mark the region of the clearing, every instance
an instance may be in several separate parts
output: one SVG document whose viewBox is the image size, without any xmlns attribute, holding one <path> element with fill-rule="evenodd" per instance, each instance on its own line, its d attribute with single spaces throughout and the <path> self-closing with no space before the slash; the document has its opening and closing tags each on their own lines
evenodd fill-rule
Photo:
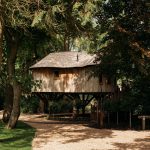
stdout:
<svg viewBox="0 0 150 150">
<path fill-rule="evenodd" d="M 114 150 L 112 149 L 119 150 L 149 150 L 150 148 L 150 131 L 148 130 L 143 131 L 129 130 L 119 130 L 103 129 L 99 129 L 88 127 L 88 124 L 84 123 L 77 122 L 65 121 L 48 120 L 42 115 L 22 115 L 21 114 L 20 119 L 21 120 L 28 124 L 37 129 L 37 131 L 34 139 L 32 143 L 33 149 L 34 150 L 88 150 Z"/>
</svg>

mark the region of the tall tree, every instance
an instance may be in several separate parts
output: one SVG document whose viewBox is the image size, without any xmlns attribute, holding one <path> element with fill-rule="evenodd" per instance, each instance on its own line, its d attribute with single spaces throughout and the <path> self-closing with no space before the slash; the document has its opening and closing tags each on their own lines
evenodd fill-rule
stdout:
<svg viewBox="0 0 150 150">
<path fill-rule="evenodd" d="M 98 57 L 101 61 L 100 69 L 107 73 L 108 73 L 112 76 L 113 75 L 118 76 L 119 80 L 121 78 L 124 85 L 124 90 L 125 102 L 127 105 L 128 109 L 133 106 L 135 110 L 140 104 L 146 111 L 146 105 L 149 104 L 148 99 L 150 68 L 150 45 L 149 41 L 150 35 L 150 23 L 148 18 L 150 17 L 149 4 L 146 0 L 141 1 L 135 0 L 110 0 L 104 1 L 104 0 L 97 3 L 100 11 L 97 13 L 96 18 L 98 26 L 97 25 L 97 30 L 99 34 L 104 35 L 102 39 L 98 40 L 99 44 L 104 45 L 97 51 Z M 146 85 L 145 80 L 148 80 Z M 139 99 L 140 101 L 136 100 Z"/>
<path fill-rule="evenodd" d="M 53 32 L 53 36 L 55 35 L 60 42 L 62 46 L 61 50 L 67 51 L 70 50 L 76 46 L 74 45 L 77 45 L 75 41 L 77 37 L 78 39 L 81 37 L 89 37 L 91 32 L 92 32 L 94 22 L 93 18 L 95 11 L 96 8 L 94 3 L 96 2 L 93 0 L 75 0 L 71 1 L 67 0 L 48 0 L 48 1 L 51 6 L 51 11 L 50 11 L 45 14 L 45 23 L 44 25 L 42 21 L 42 26 L 46 28 L 50 27 L 48 31 L 52 30 Z"/>
<path fill-rule="evenodd" d="M 11 116 L 10 117 L 7 128 L 14 128 L 20 114 L 20 105 L 19 107 L 21 92 L 21 85 L 17 79 L 16 76 L 16 62 L 17 54 L 21 40 L 25 33 L 27 33 L 28 29 L 32 23 L 33 17 L 34 12 L 32 8 L 33 8 L 35 3 L 31 1 L 20 1 L 13 0 L 9 1 L 3 1 L 2 5 L 3 9 L 1 14 L 4 21 L 5 30 L 4 31 L 5 40 L 7 45 L 7 76 L 8 74 L 7 84 L 10 90 L 7 91 L 8 95 L 12 95 L 12 97 L 8 96 L 9 100 L 7 105 L 12 104 L 12 99 L 13 101 L 12 112 L 11 109 L 7 109 L 6 107 L 7 111 L 4 110 L 4 114 L 3 117 L 7 116 Z M 4 118 L 3 118 L 3 120 L 9 120 Z M 9 113 L 6 116 L 5 113 Z"/>
<path fill-rule="evenodd" d="M 20 1 L 16 0 L 11 0 L 9 1 L 2 1 L 2 13 L 1 13 L 3 20 L 3 26 L 5 27 L 4 34 L 6 44 L 7 56 L 6 54 L 7 62 L 7 85 L 12 90 L 7 91 L 10 96 L 7 98 L 11 105 L 10 97 L 12 97 L 13 101 L 12 111 L 8 110 L 10 114 L 10 118 L 8 124 L 8 128 L 14 128 L 20 113 L 20 107 L 19 107 L 21 92 L 23 88 L 22 80 L 19 76 L 21 75 L 21 67 L 17 67 L 22 64 L 26 71 L 26 66 L 30 66 L 28 65 L 26 60 L 25 65 L 17 59 L 21 57 L 20 52 L 19 54 L 21 46 L 25 45 L 24 39 L 28 37 L 29 39 L 33 41 L 33 53 L 30 55 L 38 58 L 39 51 L 36 49 L 40 47 L 37 41 L 42 45 L 42 41 L 41 36 L 44 32 L 46 38 L 48 47 L 52 48 L 56 50 L 60 49 L 69 50 L 69 44 L 74 38 L 79 36 L 83 33 L 88 37 L 91 31 L 92 23 L 90 20 L 92 15 L 87 11 L 95 12 L 89 9 L 91 5 L 94 9 L 94 1 L 87 0 L 89 1 L 79 1 L 75 0 L 70 2 L 71 1 L 65 0 L 53 1 L 49 1 L 51 3 L 45 3 L 48 1 L 41 0 L 36 1 L 34 0 L 24 0 Z M 44 55 L 50 51 L 44 51 Z M 31 60 L 35 58 L 30 58 Z M 36 38 L 34 37 L 36 34 Z"/>
<path fill-rule="evenodd" d="M 150 57 L 150 46 L 148 41 L 149 41 L 150 34 L 149 21 L 148 19 L 150 15 L 149 11 L 149 7 L 147 1 L 129 0 L 130 1 L 122 0 L 110 0 L 106 1 L 103 1 L 99 4 L 100 10 L 96 17 L 99 25 L 99 29 L 100 33 L 107 33 L 101 42 L 102 43 L 106 43 L 106 46 L 104 47 L 100 50 L 100 54 L 103 58 L 105 57 L 107 61 L 112 62 L 108 65 L 113 65 L 117 68 L 117 67 L 121 67 L 118 69 L 122 70 L 127 73 L 131 70 L 132 66 L 133 62 L 134 63 L 139 72 L 144 73 L 142 74 L 148 75 L 150 72 L 149 73 L 150 61 L 149 63 Z M 112 60 L 114 61 L 108 61 L 110 60 L 108 59 Z"/>
</svg>

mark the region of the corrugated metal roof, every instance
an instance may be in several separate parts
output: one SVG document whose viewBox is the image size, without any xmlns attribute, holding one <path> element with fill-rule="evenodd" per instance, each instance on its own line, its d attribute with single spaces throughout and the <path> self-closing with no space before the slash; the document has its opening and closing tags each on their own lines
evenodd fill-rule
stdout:
<svg viewBox="0 0 150 150">
<path fill-rule="evenodd" d="M 41 60 L 34 65 L 30 67 L 31 69 L 36 68 L 41 68 L 45 67 L 45 68 L 49 67 L 56 68 L 68 68 L 83 67 L 92 65 L 96 65 L 98 63 L 94 62 L 96 56 L 94 55 L 87 54 L 86 52 L 68 51 L 70 52 L 61 52 L 51 53 Z"/>
</svg>

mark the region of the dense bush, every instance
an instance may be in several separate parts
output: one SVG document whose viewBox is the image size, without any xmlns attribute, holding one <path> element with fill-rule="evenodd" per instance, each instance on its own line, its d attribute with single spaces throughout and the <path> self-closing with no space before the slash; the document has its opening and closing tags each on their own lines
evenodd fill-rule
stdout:
<svg viewBox="0 0 150 150">
<path fill-rule="evenodd" d="M 63 113 L 72 112 L 72 106 L 73 108 L 72 101 L 67 100 L 63 99 L 62 99 L 58 101 L 49 102 L 49 112 L 52 113 Z"/>
<path fill-rule="evenodd" d="M 3 102 L 3 97 L 0 96 L 0 110 L 4 109 L 3 108 L 4 100 Z"/>
<path fill-rule="evenodd" d="M 4 106 L 4 90 L 0 85 L 0 92 L 1 90 L 0 97 L 0 110 L 2 110 Z"/>
<path fill-rule="evenodd" d="M 120 111 L 120 101 L 106 100 L 104 100 L 103 106 L 105 111 L 115 112 Z"/>
<path fill-rule="evenodd" d="M 22 96 L 21 103 L 21 112 L 26 113 L 36 113 L 39 106 L 39 98 L 35 96 L 29 95 L 24 95 L 26 96 Z"/>
</svg>

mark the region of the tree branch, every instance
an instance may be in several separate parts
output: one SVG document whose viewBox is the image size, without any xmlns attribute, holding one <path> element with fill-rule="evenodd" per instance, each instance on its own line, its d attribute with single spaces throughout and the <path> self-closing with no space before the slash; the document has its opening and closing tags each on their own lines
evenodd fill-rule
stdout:
<svg viewBox="0 0 150 150">
<path fill-rule="evenodd" d="M 135 48 L 141 51 L 142 54 L 149 58 L 150 58 L 150 50 L 142 48 L 138 42 L 130 42 L 130 46 L 133 48 Z"/>
</svg>

